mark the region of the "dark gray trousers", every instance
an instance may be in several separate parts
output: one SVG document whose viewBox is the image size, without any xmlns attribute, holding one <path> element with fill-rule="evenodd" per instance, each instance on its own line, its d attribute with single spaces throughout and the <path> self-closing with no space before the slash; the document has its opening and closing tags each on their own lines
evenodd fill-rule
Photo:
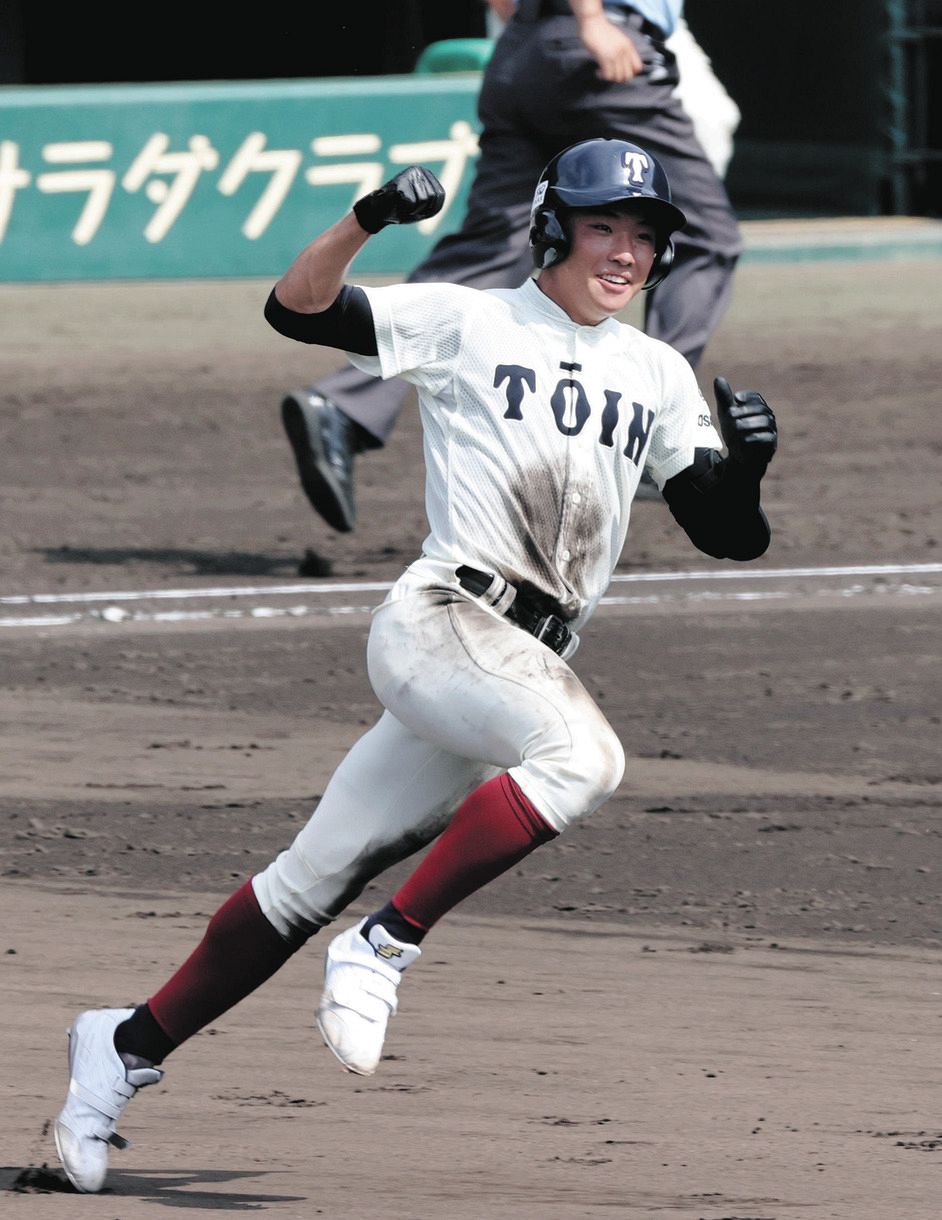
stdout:
<svg viewBox="0 0 942 1220">
<path fill-rule="evenodd" d="M 595 62 L 582 46 L 574 17 L 514 18 L 501 34 L 485 72 L 478 103 L 480 150 L 463 223 L 459 231 L 443 237 L 408 278 L 408 282 L 453 282 L 484 288 L 519 286 L 534 271 L 528 247 L 529 214 L 533 191 L 546 164 L 560 149 L 588 138 L 611 137 L 629 140 L 654 154 L 668 175 L 674 202 L 685 212 L 688 224 L 675 238 L 676 256 L 669 276 L 645 297 L 645 332 L 672 345 L 696 366 L 729 301 L 735 264 L 742 247 L 738 227 L 724 187 L 697 142 L 692 123 L 673 94 L 678 79 L 674 60 L 650 25 L 631 13 L 623 24 L 645 62 L 645 71 L 627 84 L 610 84 L 597 79 Z M 381 444 L 388 440 L 411 387 L 399 378 L 383 382 L 348 367 L 324 379 L 316 386 Z"/>
</svg>

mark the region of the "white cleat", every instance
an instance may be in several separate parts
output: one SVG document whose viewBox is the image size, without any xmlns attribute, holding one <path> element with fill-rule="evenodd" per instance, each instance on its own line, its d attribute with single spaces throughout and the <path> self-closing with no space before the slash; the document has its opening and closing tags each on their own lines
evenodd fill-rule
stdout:
<svg viewBox="0 0 942 1220">
<path fill-rule="evenodd" d="M 128 1068 L 114 1047 L 114 1033 L 117 1026 L 132 1015 L 134 1009 L 91 1010 L 81 1013 L 68 1030 L 70 1081 L 67 1099 L 54 1124 L 54 1134 L 57 1151 L 68 1179 L 79 1192 L 96 1193 L 102 1189 L 106 1178 L 109 1145 L 125 1148 L 129 1143 L 116 1133 L 116 1123 L 126 1105 L 139 1088 L 160 1081 L 164 1072 L 152 1066 Z"/>
<path fill-rule="evenodd" d="M 403 970 L 421 955 L 420 947 L 395 940 L 381 925 L 373 925 L 367 941 L 360 933 L 366 919 L 331 940 L 326 956 L 324 989 L 316 1014 L 316 1023 L 326 1045 L 348 1071 L 362 1075 L 373 1075 L 380 1060 L 389 1017 L 397 1011 L 397 991 Z"/>
</svg>

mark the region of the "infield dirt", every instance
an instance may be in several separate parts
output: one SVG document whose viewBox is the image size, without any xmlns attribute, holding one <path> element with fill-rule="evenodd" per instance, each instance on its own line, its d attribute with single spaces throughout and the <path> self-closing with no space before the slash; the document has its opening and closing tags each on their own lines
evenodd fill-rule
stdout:
<svg viewBox="0 0 942 1220">
<path fill-rule="evenodd" d="M 144 1000 L 191 949 L 218 903 L 291 839 L 345 751 L 378 715 L 364 669 L 368 617 L 167 625 L 91 621 L 68 627 L 0 627 L 4 767 L 0 773 L 2 1212 L 35 1219 L 103 1216 L 137 1220 L 159 1206 L 289 1217 L 556 1220 L 611 1216 L 689 1220 L 938 1220 L 942 1175 L 942 822 L 940 818 L 939 577 L 836 597 L 653 607 L 597 617 L 573 663 L 625 742 L 629 773 L 613 802 L 462 906 L 434 932 L 407 983 L 379 1073 L 368 1081 L 342 1073 L 311 1027 L 327 936 L 316 937 L 273 981 L 168 1059 L 166 1081 L 132 1102 L 121 1127 L 135 1147 L 115 1155 L 108 1193 L 95 1199 L 71 1193 L 57 1167 L 49 1127 L 66 1089 L 65 1027 L 80 1008 Z M 299 489 L 277 412 L 281 396 L 340 361 L 280 338 L 262 320 L 267 280 L 206 283 L 2 286 L 4 383 L 0 392 L 0 595 L 294 582 L 307 549 L 336 580 L 391 581 L 418 552 L 425 531 L 417 412 L 408 410 L 387 449 L 358 459 L 359 529 L 337 536 L 312 514 Z M 764 486 L 775 538 L 760 567 L 937 563 L 940 523 L 938 261 L 743 265 L 732 306 L 699 374 L 707 396 L 714 374 L 765 392 L 778 414 L 783 443 Z M 724 567 L 695 553 L 660 502 L 638 502 L 621 572 Z M 378 906 L 405 871 L 404 865 L 374 882 L 348 917 Z"/>
</svg>

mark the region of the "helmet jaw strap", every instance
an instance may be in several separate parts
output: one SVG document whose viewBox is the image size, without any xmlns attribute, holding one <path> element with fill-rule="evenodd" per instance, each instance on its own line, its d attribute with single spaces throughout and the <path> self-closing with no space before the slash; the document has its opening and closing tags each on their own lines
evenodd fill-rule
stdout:
<svg viewBox="0 0 942 1220">
<path fill-rule="evenodd" d="M 675 247 L 672 239 L 668 238 L 667 242 L 662 252 L 656 257 L 650 273 L 641 291 L 647 291 L 654 288 L 664 281 L 672 266 L 675 256 Z"/>
<path fill-rule="evenodd" d="M 543 270 L 563 260 L 570 252 L 570 240 L 556 211 L 549 208 L 542 208 L 535 213 L 531 225 L 531 242 L 533 249 L 534 261 L 537 269 Z"/>
</svg>

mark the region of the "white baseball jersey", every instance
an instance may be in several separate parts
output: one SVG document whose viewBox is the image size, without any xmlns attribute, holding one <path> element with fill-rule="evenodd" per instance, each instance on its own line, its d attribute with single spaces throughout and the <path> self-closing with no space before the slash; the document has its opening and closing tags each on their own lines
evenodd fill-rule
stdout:
<svg viewBox="0 0 942 1220">
<path fill-rule="evenodd" d="M 365 289 L 374 317 L 378 356 L 346 353 L 357 369 L 386 378 L 398 375 L 417 386 L 424 436 L 428 532 L 422 555 L 450 569 L 462 564 L 498 574 L 517 586 L 526 581 L 556 600 L 575 630 L 587 620 L 607 588 L 626 539 L 632 501 L 645 466 L 659 487 L 693 462 L 695 448 L 722 448 L 690 364 L 671 347 L 611 318 L 595 326 L 579 326 L 530 279 L 517 289 L 484 291 L 452 284 L 407 284 Z"/>
</svg>

